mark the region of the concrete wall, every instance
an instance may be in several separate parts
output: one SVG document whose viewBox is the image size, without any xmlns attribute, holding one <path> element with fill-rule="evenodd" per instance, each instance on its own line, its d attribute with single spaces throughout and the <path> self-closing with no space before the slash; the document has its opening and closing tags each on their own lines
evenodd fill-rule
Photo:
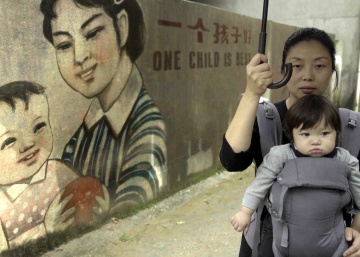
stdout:
<svg viewBox="0 0 360 257">
<path fill-rule="evenodd" d="M 316 27 L 324 30 L 334 35 L 337 42 L 337 52 L 342 56 L 341 85 L 340 89 L 336 92 L 339 105 L 345 107 L 359 110 L 359 97 L 358 86 L 360 51 L 360 1 L 356 0 L 342 0 L 344 1 L 332 0 L 325 1 L 317 0 L 289 1 L 282 0 L 269 0 L 268 19 L 273 21 L 298 27 Z M 194 2 L 216 6 L 225 9 L 248 16 L 261 19 L 263 6 L 263 1 L 231 0 L 194 0 Z"/>
<path fill-rule="evenodd" d="M 25 248 L 38 249 L 27 243 L 36 238 L 46 245 L 49 239 L 58 242 L 75 232 L 104 221 L 113 216 L 120 216 L 130 208 L 149 201 L 185 182 L 201 172 L 206 172 L 216 167 L 223 135 L 233 115 L 245 86 L 245 66 L 257 51 L 260 20 L 203 5 L 177 0 L 138 0 L 142 12 L 132 16 L 120 16 L 121 35 L 127 48 L 119 49 L 113 20 L 100 9 L 77 8 L 72 1 L 62 0 L 59 18 L 51 23 L 53 31 L 60 41 L 55 43 L 56 48 L 44 37 L 42 28 L 43 16 L 39 9 L 40 1 L 2 0 L 0 6 L 2 13 L 0 25 L 0 73 L 2 85 L 16 81 L 27 81 L 46 86 L 45 95 L 31 96 L 28 110 L 16 97 L 14 110 L 6 101 L 0 101 L 0 160 L 1 164 L 0 189 L 0 251 L 14 251 Z M 269 32 L 277 31 L 277 37 L 268 43 L 269 55 L 274 67 L 280 67 L 275 57 L 281 54 L 281 46 L 288 35 L 294 31 L 295 27 L 269 21 Z M 145 41 L 144 50 L 134 62 L 127 58 L 135 49 L 135 43 L 128 44 L 126 20 L 139 22 L 142 16 L 146 27 L 135 31 L 144 34 L 137 37 L 135 42 Z M 7 89 L 7 93 L 11 94 L 24 88 L 26 83 L 18 82 L 15 89 Z M 101 20 L 88 20 L 95 14 L 100 13 Z M 109 88 L 119 93 L 105 94 Z M 125 0 L 122 4 L 135 3 L 135 0 Z M 110 111 L 105 110 L 107 103 L 111 106 Z M 106 69 L 101 68 L 103 63 L 107 63 Z M 117 104 L 110 104 L 113 97 Z M 6 90 L 1 86 L 2 95 Z M 118 59 L 119 50 L 122 58 Z M 38 122 L 39 117 L 45 121 Z"/>
</svg>

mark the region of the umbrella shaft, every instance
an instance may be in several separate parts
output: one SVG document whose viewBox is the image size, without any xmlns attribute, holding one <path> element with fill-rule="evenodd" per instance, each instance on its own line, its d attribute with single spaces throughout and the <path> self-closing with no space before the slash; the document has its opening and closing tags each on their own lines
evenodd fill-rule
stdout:
<svg viewBox="0 0 360 257">
<path fill-rule="evenodd" d="M 264 0 L 263 11 L 262 19 L 261 32 L 266 32 L 267 19 L 268 7 L 268 0 Z"/>
</svg>

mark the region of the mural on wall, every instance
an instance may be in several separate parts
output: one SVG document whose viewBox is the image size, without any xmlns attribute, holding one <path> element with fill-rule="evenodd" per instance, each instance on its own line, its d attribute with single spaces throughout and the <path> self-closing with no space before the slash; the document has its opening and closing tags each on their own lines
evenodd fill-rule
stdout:
<svg viewBox="0 0 360 257">
<path fill-rule="evenodd" d="M 53 108 L 49 107 L 44 87 L 35 82 L 25 81 L 15 81 L 0 87 L 0 112 L 2 179 L 0 177 L 0 215 L 2 231 L 0 233 L 0 251 L 24 244 L 28 241 L 43 237 L 48 233 L 62 232 L 67 229 L 88 226 L 104 220 L 109 215 L 113 215 L 153 199 L 165 188 L 167 181 L 165 126 L 159 110 L 147 91 L 139 69 L 135 62 L 143 51 L 145 38 L 145 26 L 141 9 L 136 0 L 92 0 L 88 1 L 76 0 L 42 0 L 39 7 L 43 16 L 43 35 L 53 47 L 59 73 L 69 87 L 91 101 L 81 123 L 73 136 L 69 135 L 60 159 L 49 159 L 53 146 L 53 138 L 48 114 Z M 63 109 L 72 108 L 70 104 Z"/>
<path fill-rule="evenodd" d="M 145 88 L 140 72 L 135 63 L 144 48 L 145 30 L 142 11 L 136 0 L 93 0 L 89 1 L 75 0 L 42 0 L 41 5 L 41 11 L 44 16 L 43 27 L 44 36 L 54 46 L 57 63 L 62 77 L 71 88 L 85 97 L 93 99 L 81 125 L 65 146 L 62 159 L 81 174 L 96 177 L 107 187 L 110 197 L 110 213 L 114 213 L 146 202 L 156 197 L 167 181 L 165 127 L 159 110 Z"/>
</svg>

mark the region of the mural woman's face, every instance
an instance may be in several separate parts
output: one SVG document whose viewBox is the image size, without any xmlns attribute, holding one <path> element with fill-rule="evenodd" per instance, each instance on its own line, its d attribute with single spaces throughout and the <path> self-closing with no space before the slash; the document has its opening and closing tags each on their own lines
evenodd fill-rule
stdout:
<svg viewBox="0 0 360 257">
<path fill-rule="evenodd" d="M 15 100 L 15 111 L 11 106 L 4 102 L 0 102 L 0 158 L 1 166 L 0 185 L 12 184 L 21 181 L 30 177 L 37 173 L 49 157 L 52 149 L 53 140 L 48 115 L 48 104 L 45 95 L 31 95 L 27 111 L 25 108 L 25 103 L 21 100 Z"/>
<path fill-rule="evenodd" d="M 55 7 L 57 18 L 52 20 L 51 24 L 52 28 L 54 46 L 56 50 L 57 63 L 62 76 L 69 86 L 80 93 L 87 98 L 91 98 L 100 94 L 109 84 L 114 76 L 118 68 L 120 56 L 116 33 L 114 27 L 112 18 L 106 14 L 102 8 L 89 8 L 78 6 L 71 0 L 59 0 Z"/>
</svg>

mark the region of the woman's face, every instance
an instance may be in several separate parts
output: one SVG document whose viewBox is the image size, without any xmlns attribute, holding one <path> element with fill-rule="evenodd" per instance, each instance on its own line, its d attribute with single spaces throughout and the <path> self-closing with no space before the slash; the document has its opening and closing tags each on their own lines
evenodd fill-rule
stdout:
<svg viewBox="0 0 360 257">
<path fill-rule="evenodd" d="M 333 71 L 331 57 L 329 51 L 318 41 L 313 40 L 311 41 L 302 41 L 291 47 L 286 58 L 286 63 L 292 62 L 293 71 L 291 78 L 287 84 L 287 88 L 290 94 L 290 103 L 292 104 L 298 99 L 305 95 L 310 94 L 322 95 L 326 90 L 330 83 Z"/>
<path fill-rule="evenodd" d="M 112 18 L 106 14 L 102 8 L 89 8 L 76 5 L 73 0 L 59 0 L 55 7 L 57 18 L 53 19 L 51 23 L 53 40 L 59 69 L 62 76 L 69 86 L 80 93 L 87 98 L 91 98 L 100 94 L 109 84 L 114 76 L 118 68 L 120 56 L 116 33 L 114 27 Z"/>
</svg>

